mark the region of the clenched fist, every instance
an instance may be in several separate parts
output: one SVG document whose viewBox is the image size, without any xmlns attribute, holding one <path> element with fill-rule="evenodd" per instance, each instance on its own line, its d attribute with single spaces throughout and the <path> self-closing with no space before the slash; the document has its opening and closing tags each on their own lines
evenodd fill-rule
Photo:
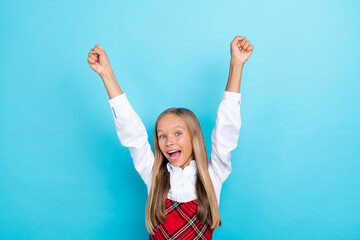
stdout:
<svg viewBox="0 0 360 240">
<path fill-rule="evenodd" d="M 91 49 L 88 55 L 88 63 L 93 70 L 101 76 L 106 73 L 110 71 L 111 72 L 112 71 L 109 60 L 105 52 L 99 45 L 95 45 L 95 47 Z"/>
<path fill-rule="evenodd" d="M 250 45 L 250 42 L 243 36 L 236 36 L 230 45 L 231 47 L 231 60 L 232 60 L 237 63 L 244 64 L 253 52 L 253 45 Z"/>
</svg>

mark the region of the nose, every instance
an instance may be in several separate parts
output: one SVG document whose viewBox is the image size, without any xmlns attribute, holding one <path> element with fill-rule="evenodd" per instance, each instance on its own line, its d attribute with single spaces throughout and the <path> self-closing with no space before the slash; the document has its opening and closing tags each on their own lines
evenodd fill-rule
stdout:
<svg viewBox="0 0 360 240">
<path fill-rule="evenodd" d="M 172 136 L 168 136 L 166 143 L 167 146 L 170 146 L 174 144 L 174 138 Z"/>
</svg>

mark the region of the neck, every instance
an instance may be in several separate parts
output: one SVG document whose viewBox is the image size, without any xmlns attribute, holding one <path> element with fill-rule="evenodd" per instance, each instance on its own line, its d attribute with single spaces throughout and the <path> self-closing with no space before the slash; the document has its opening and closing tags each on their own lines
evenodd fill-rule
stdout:
<svg viewBox="0 0 360 240">
<path fill-rule="evenodd" d="M 184 170 L 184 168 L 190 165 L 190 163 L 193 159 L 194 158 L 189 158 L 189 160 L 183 165 L 179 167 L 183 170 Z"/>
</svg>

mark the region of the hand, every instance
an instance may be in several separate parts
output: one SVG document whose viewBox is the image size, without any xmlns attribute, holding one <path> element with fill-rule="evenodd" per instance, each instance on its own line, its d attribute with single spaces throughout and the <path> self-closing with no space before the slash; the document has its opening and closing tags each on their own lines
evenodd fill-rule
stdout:
<svg viewBox="0 0 360 240">
<path fill-rule="evenodd" d="M 110 71 L 111 72 L 112 71 L 109 60 L 105 52 L 99 45 L 95 45 L 95 47 L 91 49 L 88 55 L 88 63 L 93 70 L 101 76 L 106 73 Z"/>
<path fill-rule="evenodd" d="M 251 43 L 244 38 L 246 37 L 236 36 L 230 45 L 231 47 L 231 60 L 237 63 L 244 64 L 253 52 L 253 45 L 248 45 Z"/>
</svg>

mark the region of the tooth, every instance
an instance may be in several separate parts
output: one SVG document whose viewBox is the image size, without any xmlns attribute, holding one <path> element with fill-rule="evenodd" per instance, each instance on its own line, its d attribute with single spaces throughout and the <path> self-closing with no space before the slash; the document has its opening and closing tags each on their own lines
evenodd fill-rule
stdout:
<svg viewBox="0 0 360 240">
<path fill-rule="evenodd" d="M 168 153 L 172 153 L 178 151 L 180 150 L 173 150 L 168 152 Z"/>
</svg>

